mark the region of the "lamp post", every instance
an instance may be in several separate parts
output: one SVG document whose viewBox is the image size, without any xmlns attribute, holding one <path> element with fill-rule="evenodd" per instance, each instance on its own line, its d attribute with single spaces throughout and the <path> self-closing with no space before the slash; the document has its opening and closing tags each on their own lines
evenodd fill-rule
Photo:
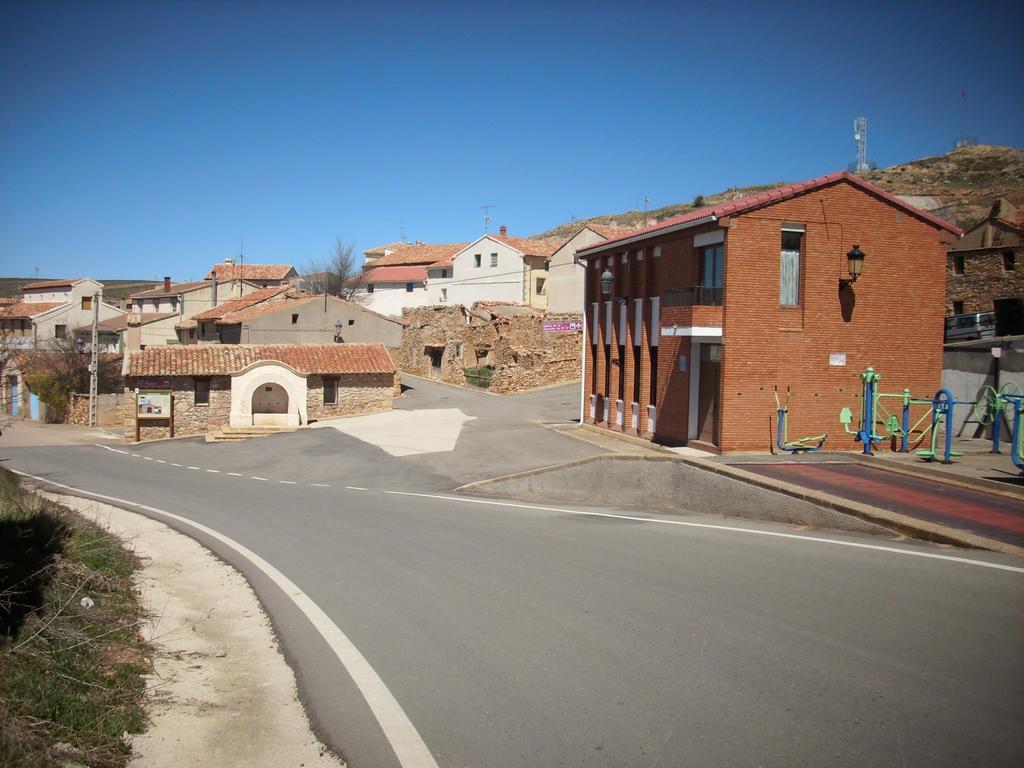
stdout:
<svg viewBox="0 0 1024 768">
<path fill-rule="evenodd" d="M 340 320 L 336 322 L 334 327 L 335 329 L 335 341 L 340 341 L 342 333 L 343 324 Z"/>
<path fill-rule="evenodd" d="M 603 298 L 607 298 L 611 296 L 612 288 L 614 276 L 607 267 L 600 277 L 601 290 Z"/>
<path fill-rule="evenodd" d="M 847 254 L 847 267 L 850 278 L 839 278 L 840 288 L 851 285 L 858 279 L 862 272 L 865 255 L 856 243 Z"/>
</svg>

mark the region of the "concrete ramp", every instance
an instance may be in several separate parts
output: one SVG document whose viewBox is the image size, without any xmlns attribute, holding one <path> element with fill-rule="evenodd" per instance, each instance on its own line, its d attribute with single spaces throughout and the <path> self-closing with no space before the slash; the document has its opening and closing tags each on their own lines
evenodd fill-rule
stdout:
<svg viewBox="0 0 1024 768">
<path fill-rule="evenodd" d="M 470 484 L 458 488 L 457 492 L 543 502 L 568 502 L 648 509 L 679 513 L 716 514 L 881 535 L 893 535 L 892 530 L 848 514 L 745 482 L 693 465 L 675 457 L 620 455 L 608 454 Z"/>
</svg>

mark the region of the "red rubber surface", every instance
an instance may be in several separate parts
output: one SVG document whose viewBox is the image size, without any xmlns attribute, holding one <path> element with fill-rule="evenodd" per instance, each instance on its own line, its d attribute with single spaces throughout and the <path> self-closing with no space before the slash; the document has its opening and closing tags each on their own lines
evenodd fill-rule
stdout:
<svg viewBox="0 0 1024 768">
<path fill-rule="evenodd" d="M 815 490 L 900 513 L 911 517 L 965 531 L 1018 546 L 1024 547 L 1024 501 L 855 464 L 731 464 L 747 471 Z"/>
</svg>

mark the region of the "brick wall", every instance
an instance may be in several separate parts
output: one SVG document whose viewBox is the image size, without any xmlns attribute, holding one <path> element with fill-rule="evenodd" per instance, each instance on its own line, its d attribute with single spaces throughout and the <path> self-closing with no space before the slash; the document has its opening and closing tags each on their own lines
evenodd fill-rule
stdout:
<svg viewBox="0 0 1024 768">
<path fill-rule="evenodd" d="M 769 450 L 775 415 L 774 387 L 791 388 L 789 437 L 831 432 L 828 448 L 855 448 L 837 420 L 844 405 L 858 411 L 859 375 L 869 364 L 882 374 L 882 390 L 896 392 L 908 386 L 916 394 L 930 397 L 940 384 L 945 287 L 945 249 L 936 228 L 855 187 L 841 183 L 733 218 L 725 233 L 724 307 L 666 307 L 667 290 L 698 284 L 700 273 L 692 238 L 699 233 L 717 231 L 716 223 L 631 244 L 628 262 L 604 252 L 586 270 L 588 302 L 601 295 L 599 276 L 609 265 L 615 277 L 613 297 L 643 298 L 644 317 L 637 329 L 631 305 L 626 335 L 627 359 L 623 366 L 608 365 L 605 350 L 618 359 L 618 310 L 614 313 L 610 337 L 605 333 L 605 300 L 599 299 L 598 327 L 588 330 L 586 390 L 612 397 L 608 426 L 614 430 L 619 370 L 625 372 L 627 393 L 640 378 L 640 435 L 650 435 L 646 419 L 651 373 L 651 296 L 661 298 L 661 325 L 722 327 L 723 335 L 718 431 L 720 448 L 725 452 Z M 688 442 L 689 389 L 698 347 L 686 336 L 660 336 L 655 397 L 658 439 L 672 443 Z M 801 259 L 801 302 L 796 308 L 779 306 L 781 227 L 785 221 L 805 225 Z M 847 276 L 846 253 L 856 242 L 866 254 L 863 277 L 840 294 L 838 279 Z M 641 366 L 637 377 L 630 348 L 635 337 L 641 341 Z M 829 354 L 846 354 L 846 366 L 829 366 Z M 629 431 L 630 403 L 626 402 L 623 429 Z M 687 358 L 686 371 L 678 370 L 681 355 Z M 661 258 L 653 258 L 654 246 L 661 246 Z M 593 325 L 588 303 L 587 323 Z"/>
<path fill-rule="evenodd" d="M 946 313 L 950 315 L 958 313 L 954 310 L 954 301 L 964 302 L 962 312 L 993 311 L 993 300 L 1001 298 L 1024 298 L 1024 248 L 1015 246 L 994 252 L 966 252 L 958 255 L 963 256 L 964 274 L 956 275 L 954 252 L 948 255 L 946 265 L 947 292 Z M 1003 252 L 1014 254 L 1012 270 L 1004 269 Z"/>
</svg>

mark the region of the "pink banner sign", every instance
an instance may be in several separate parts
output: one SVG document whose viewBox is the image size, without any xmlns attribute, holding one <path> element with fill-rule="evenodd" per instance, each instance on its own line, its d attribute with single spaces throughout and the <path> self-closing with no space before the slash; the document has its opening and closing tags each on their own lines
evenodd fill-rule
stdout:
<svg viewBox="0 0 1024 768">
<path fill-rule="evenodd" d="M 583 326 L 582 321 L 578 321 L 574 320 L 570 321 L 547 321 L 543 322 L 542 327 L 544 332 L 554 332 L 583 331 Z"/>
</svg>

